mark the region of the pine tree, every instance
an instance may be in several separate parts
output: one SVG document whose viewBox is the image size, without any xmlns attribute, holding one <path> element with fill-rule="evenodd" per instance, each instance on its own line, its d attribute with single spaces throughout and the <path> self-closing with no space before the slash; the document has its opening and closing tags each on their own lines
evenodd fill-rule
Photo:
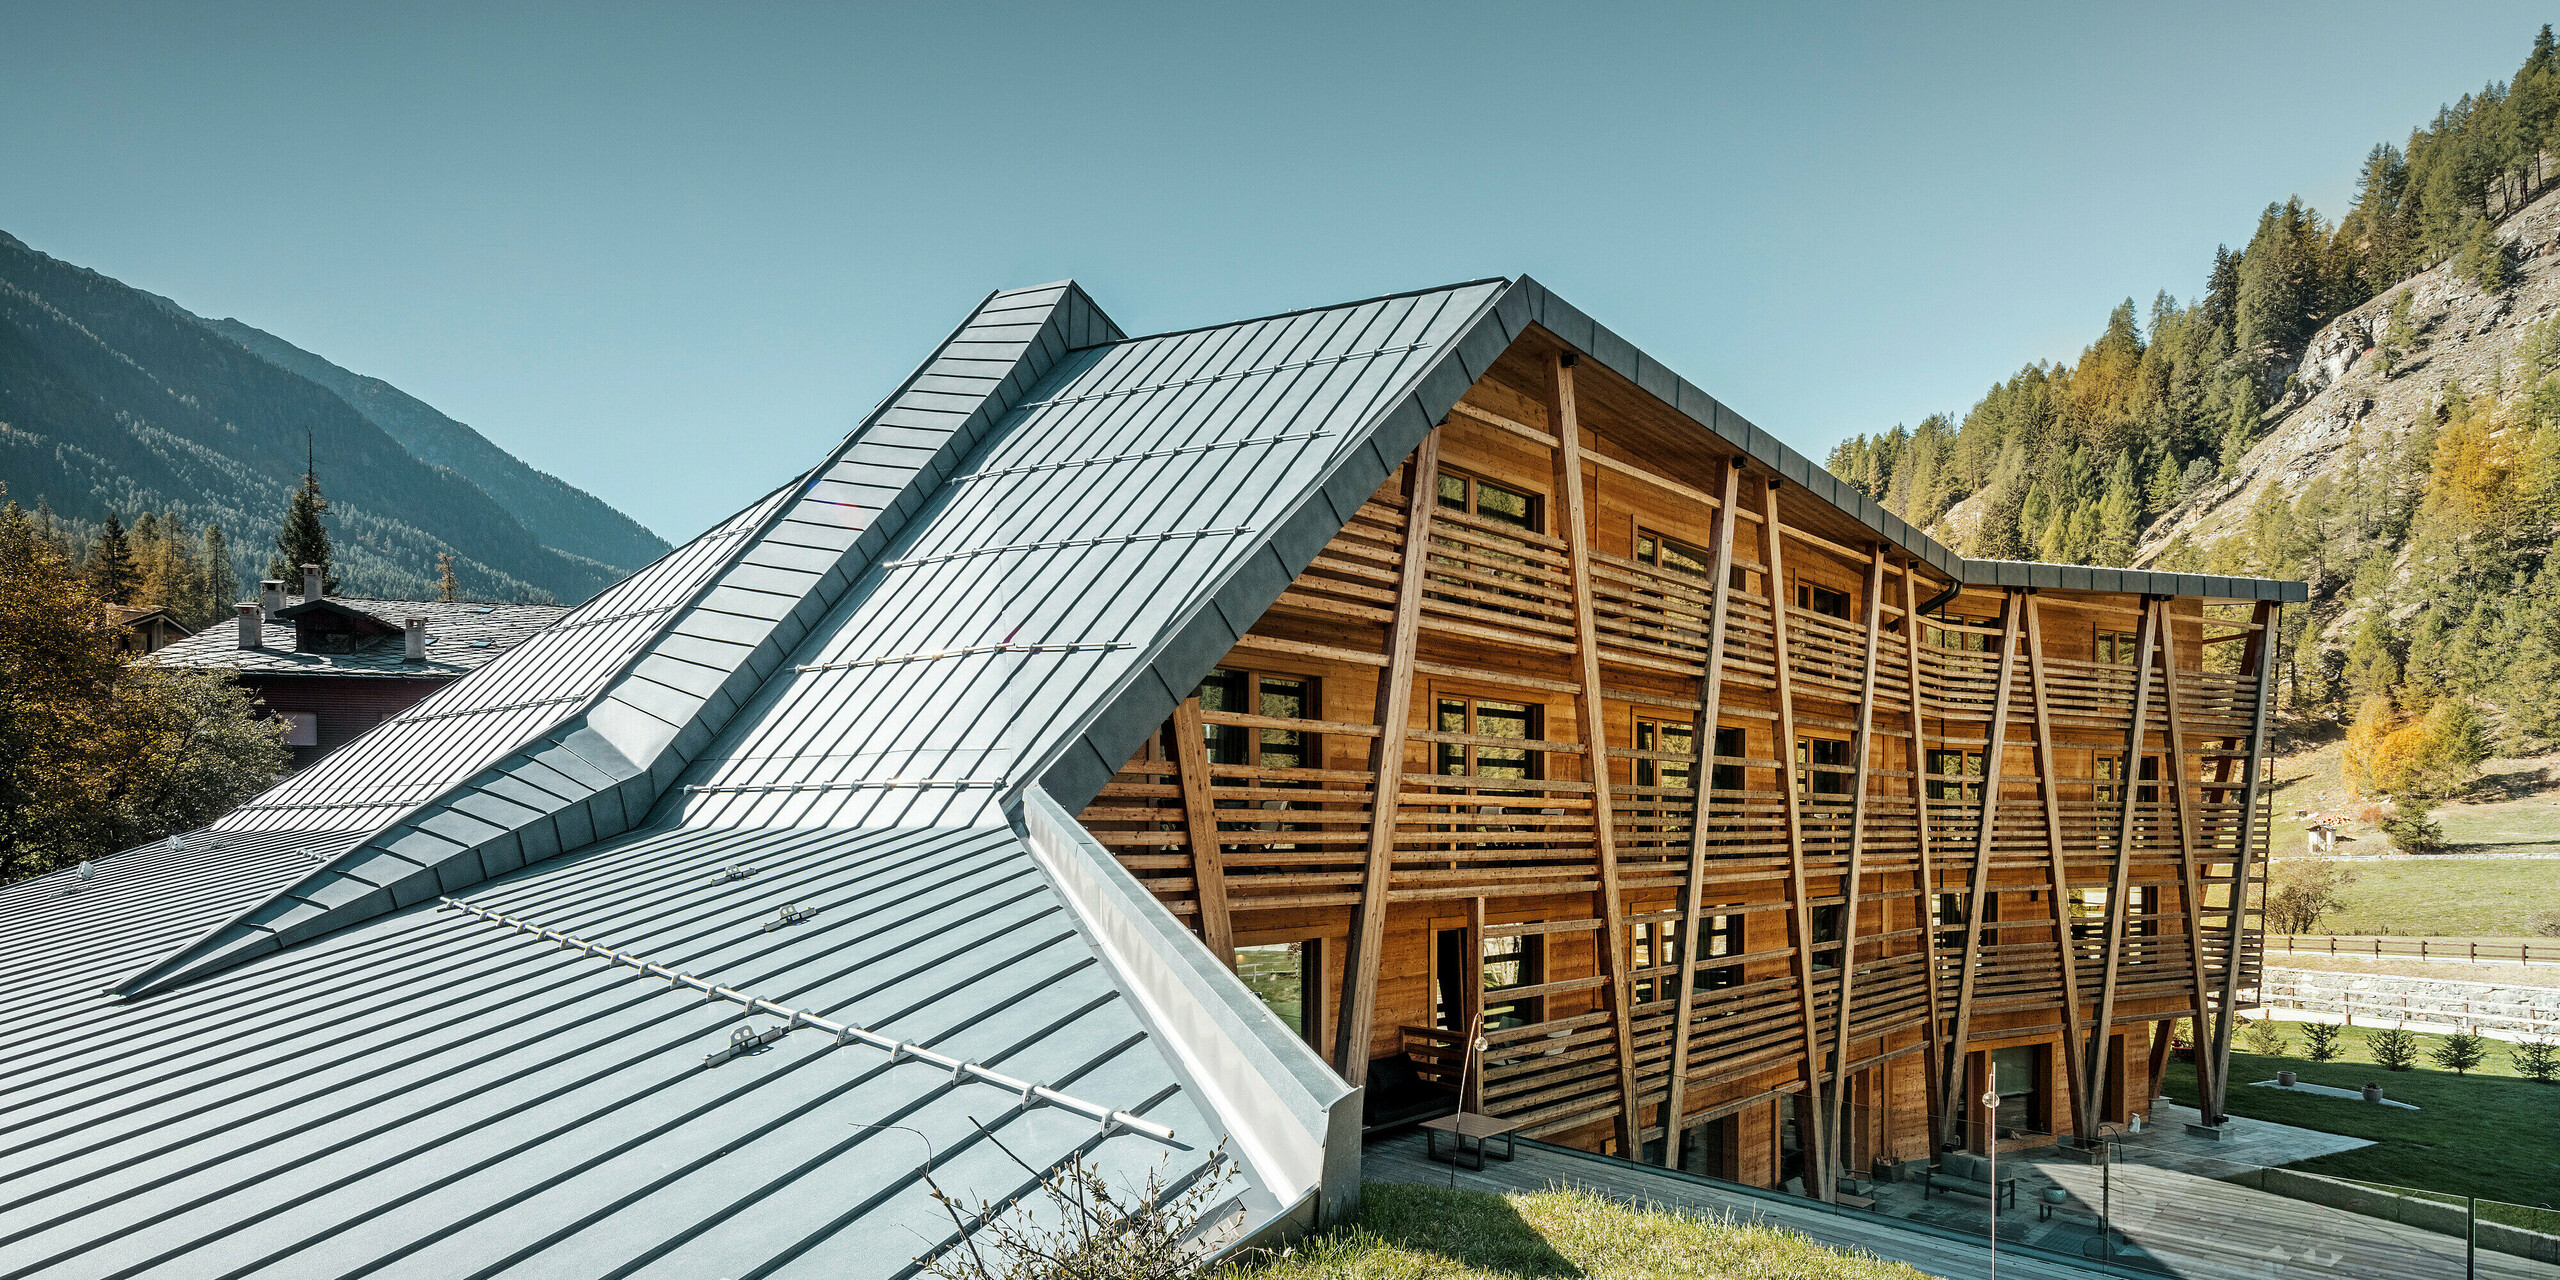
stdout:
<svg viewBox="0 0 2560 1280">
<path fill-rule="evenodd" d="M 324 594 L 335 594 L 340 586 L 334 574 L 329 536 L 321 518 L 329 508 L 316 475 L 316 460 L 308 463 L 300 485 L 292 497 L 277 537 L 278 560 L 271 566 L 271 574 L 291 583 L 298 582 L 302 565 L 315 564 L 321 567 Z"/>
<path fill-rule="evenodd" d="M 130 603 L 140 579 L 127 535 L 117 516 L 109 512 L 101 535 L 91 549 L 86 571 L 91 593 L 109 604 L 126 605 Z"/>
<path fill-rule="evenodd" d="M 441 551 L 438 555 L 438 589 L 440 601 L 450 603 L 459 599 L 460 586 L 454 567 L 453 555 Z"/>
<path fill-rule="evenodd" d="M 2131 562 L 2140 526 L 2142 507 L 2132 454 L 2121 453 L 2111 471 L 2106 490 L 2096 509 L 2096 531 L 2091 559 L 2097 564 L 2122 566 Z"/>
<path fill-rule="evenodd" d="M 219 524 L 208 524 L 203 535 L 198 567 L 197 615 L 206 624 L 218 623 L 231 612 L 240 595 L 240 586 L 228 550 L 226 538 Z"/>
</svg>

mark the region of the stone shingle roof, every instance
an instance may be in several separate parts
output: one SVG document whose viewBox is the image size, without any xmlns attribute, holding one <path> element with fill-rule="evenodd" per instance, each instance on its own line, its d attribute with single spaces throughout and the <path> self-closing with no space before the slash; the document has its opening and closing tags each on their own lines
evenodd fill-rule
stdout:
<svg viewBox="0 0 2560 1280">
<path fill-rule="evenodd" d="M 396 630 L 343 655 L 297 652 L 295 626 L 270 620 L 263 625 L 264 649 L 246 650 L 239 648 L 236 621 L 224 620 L 152 654 L 144 661 L 183 667 L 232 669 L 251 674 L 320 674 L 373 677 L 456 676 L 477 668 L 543 631 L 569 612 L 565 606 L 388 600 L 328 596 L 329 601 L 375 616 Z M 404 638 L 399 632 L 410 615 L 428 617 L 427 661 L 421 664 L 403 662 Z"/>
</svg>

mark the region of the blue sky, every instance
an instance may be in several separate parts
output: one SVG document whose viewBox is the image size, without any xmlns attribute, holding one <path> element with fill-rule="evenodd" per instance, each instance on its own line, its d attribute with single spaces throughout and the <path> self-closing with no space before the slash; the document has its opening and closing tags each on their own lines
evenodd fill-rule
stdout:
<svg viewBox="0 0 2560 1280">
<path fill-rule="evenodd" d="M 1177 328 L 1485 275 L 1530 274 L 1814 457 L 1845 435 L 1962 408 L 2024 361 L 2074 357 L 2120 298 L 2197 292 L 2215 244 L 2245 242 L 2260 208 L 2293 192 L 2338 215 L 2364 152 L 2519 64 L 2544 13 L 2525 5 L 1773 6 L 624 6 L 3 5 L 0 23 L 0 230 L 213 317 L 235 317 L 413 393 L 678 540 L 809 464 L 990 289 L 1074 276 L 1132 333 Z"/>
</svg>

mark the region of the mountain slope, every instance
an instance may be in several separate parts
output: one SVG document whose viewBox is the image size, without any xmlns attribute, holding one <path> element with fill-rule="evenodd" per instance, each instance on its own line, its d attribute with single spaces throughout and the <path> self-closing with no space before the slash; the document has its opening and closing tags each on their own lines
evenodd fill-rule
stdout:
<svg viewBox="0 0 2560 1280">
<path fill-rule="evenodd" d="M 229 532 L 244 580 L 254 581 L 270 553 L 273 534 L 310 449 L 333 507 L 328 518 L 346 591 L 387 598 L 420 598 L 431 592 L 438 553 L 452 553 L 467 592 L 503 598 L 544 594 L 580 601 L 623 575 L 617 567 L 547 546 L 504 506 L 456 471 L 423 461 L 333 391 L 259 357 L 163 299 L 43 254 L 0 232 L 0 477 L 12 499 L 32 508 L 41 499 L 70 520 L 95 523 L 111 511 L 129 519 L 142 511 L 173 511 L 190 524 L 219 523 Z"/>
<path fill-rule="evenodd" d="M 267 361 L 330 390 L 423 461 L 452 470 L 484 491 L 551 547 L 628 571 L 665 555 L 669 545 L 641 525 L 586 492 L 522 462 L 467 426 L 381 379 L 357 374 L 233 318 L 201 322 Z"/>
<path fill-rule="evenodd" d="M 2435 417 L 2451 383 L 2474 395 L 2497 388 L 2511 394 L 2528 389 L 2519 353 L 2534 323 L 2560 312 L 2560 191 L 2555 189 L 2498 227 L 2497 234 L 2517 263 L 2515 283 L 2504 292 L 2484 292 L 2448 262 L 2423 271 L 2329 322 L 2312 336 L 2292 371 L 2286 395 L 2268 413 L 2264 435 L 2240 458 L 2234 474 L 2164 512 L 2144 533 L 2133 563 L 2151 566 L 2182 544 L 2207 552 L 2221 538 L 2248 531 L 2252 512 L 2271 497 L 2290 503 L 2323 474 L 2337 481 L 2349 468 L 2388 469 L 2414 427 Z M 2409 313 L 2408 355 L 2386 373 L 2373 352 L 2388 337 L 2391 315 L 2405 294 Z"/>
</svg>

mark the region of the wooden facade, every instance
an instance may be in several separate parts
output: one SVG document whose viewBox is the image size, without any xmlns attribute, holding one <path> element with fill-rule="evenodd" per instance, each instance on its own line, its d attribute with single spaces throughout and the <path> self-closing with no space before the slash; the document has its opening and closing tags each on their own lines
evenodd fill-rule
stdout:
<svg viewBox="0 0 2560 1280">
<path fill-rule="evenodd" d="M 2274 603 L 1965 585 L 1762 466 L 1638 388 L 1533 329 L 1502 357 L 1082 815 L 1085 826 L 1222 957 L 1280 945 L 1303 966 L 1302 1033 L 1354 1083 L 1389 1058 L 1550 1140 L 1830 1198 L 1839 1174 L 2034 1132 L 2082 1134 L 2150 1108 L 2173 1019 L 2200 1017 L 2209 1099 L 2218 1099 L 2223 1010 L 2257 983 L 2253 856 L 2265 837 L 2259 779 Z M 2022 1100 L 1989 1126 L 1970 1102 L 1996 1077 Z"/>
</svg>

